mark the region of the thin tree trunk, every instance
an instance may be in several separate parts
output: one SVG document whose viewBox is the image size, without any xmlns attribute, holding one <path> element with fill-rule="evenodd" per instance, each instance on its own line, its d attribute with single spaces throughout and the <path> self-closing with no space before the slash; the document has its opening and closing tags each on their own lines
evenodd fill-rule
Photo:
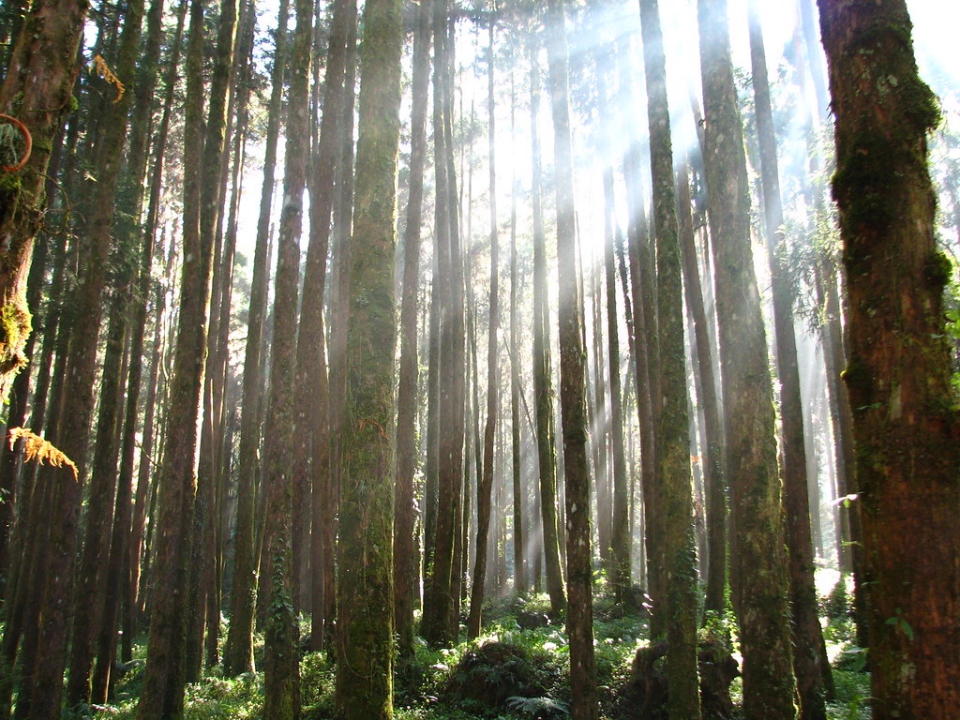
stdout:
<svg viewBox="0 0 960 720">
<path fill-rule="evenodd" d="M 253 267 L 245 349 L 237 481 L 238 491 L 230 623 L 223 659 L 225 675 L 234 675 L 254 670 L 253 631 L 259 557 L 256 527 L 256 483 L 262 389 L 263 336 L 265 322 L 269 268 L 270 209 L 272 204 L 286 56 L 284 50 L 289 0 L 280 0 L 274 50 L 262 186 Z"/>
<path fill-rule="evenodd" d="M 562 411 L 565 481 L 567 571 L 569 599 L 566 622 L 567 631 L 570 639 L 571 713 L 572 720 L 594 720 L 598 715 L 593 640 L 593 620 L 591 582 L 590 481 L 588 468 L 584 376 L 584 351 L 577 297 L 575 219 L 572 140 L 568 99 L 568 59 L 563 0 L 548 0 L 547 11 L 548 51 L 556 168 L 557 240 L 560 290 L 559 311 L 560 364 L 561 372 L 560 402 Z"/>
<path fill-rule="evenodd" d="M 414 51 L 413 104 L 411 126 L 410 182 L 404 239 L 404 267 L 401 312 L 401 353 L 397 402 L 397 467 L 395 496 L 394 561 L 394 609 L 399 655 L 404 658 L 412 658 L 414 650 L 414 609 L 417 581 L 417 548 L 415 534 L 416 512 L 414 493 L 414 478 L 416 466 L 416 422 L 418 363 L 417 356 L 417 295 L 419 279 L 424 170 L 426 151 L 426 117 L 429 89 L 430 7 L 425 1 L 418 7 Z"/>
<path fill-rule="evenodd" d="M 786 252 L 776 139 L 762 32 L 756 0 L 752 0 L 749 7 L 749 26 L 752 72 L 765 217 L 765 227 L 773 293 L 777 372 L 780 383 L 783 482 L 789 567 L 794 664 L 800 701 L 800 717 L 804 720 L 823 720 L 826 716 L 824 700 L 827 690 L 823 665 L 829 663 L 820 626 L 814 577 L 814 560 L 809 519 L 810 515 L 800 381 L 793 317 L 793 293 L 790 279 L 783 265 Z"/>
<path fill-rule="evenodd" d="M 531 49 L 530 105 L 531 129 L 532 204 L 534 247 L 534 303 L 533 374 L 537 428 L 536 432 L 539 474 L 539 492 L 542 544 L 547 583 L 552 615 L 557 619 L 565 612 L 566 600 L 565 586 L 560 556 L 557 511 L 557 467 L 555 443 L 550 330 L 550 319 L 544 222 L 541 197 L 542 189 L 541 152 L 538 129 L 539 118 L 540 82 L 536 45 L 534 40 Z"/>
<path fill-rule="evenodd" d="M 468 625 L 468 638 L 479 637 L 486 576 L 487 553 L 490 525 L 491 497 L 494 476 L 494 446 L 497 429 L 499 372 L 498 367 L 499 295 L 499 246 L 496 195 L 496 151 L 494 51 L 495 19 L 491 17 L 489 28 L 488 62 L 488 143 L 490 226 L 489 237 L 491 250 L 490 269 L 490 292 L 488 326 L 487 371 L 487 416 L 484 430 L 482 475 L 478 475 L 476 553 Z"/>
</svg>

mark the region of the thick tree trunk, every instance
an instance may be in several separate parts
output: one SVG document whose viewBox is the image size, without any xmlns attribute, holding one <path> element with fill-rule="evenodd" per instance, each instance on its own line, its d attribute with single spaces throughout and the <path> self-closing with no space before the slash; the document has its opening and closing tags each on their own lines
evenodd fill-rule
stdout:
<svg viewBox="0 0 960 720">
<path fill-rule="evenodd" d="M 265 562 L 269 568 L 268 611 L 265 625 L 264 696 L 264 720 L 294 720 L 300 713 L 298 630 L 295 612 L 293 544 L 297 542 L 294 532 L 293 506 L 296 483 L 305 483 L 307 478 L 294 476 L 294 443 L 305 443 L 307 436 L 295 437 L 295 392 L 303 389 L 295 387 L 298 289 L 300 266 L 300 240 L 303 216 L 303 199 L 306 182 L 309 136 L 308 72 L 312 39 L 313 0 L 295 0 L 295 11 L 297 22 L 290 54 L 290 93 L 287 111 L 283 205 L 280 216 L 270 380 L 271 386 L 266 427 L 270 429 L 265 438 L 265 482 L 267 503 L 263 548 Z"/>
<path fill-rule="evenodd" d="M 24 364 L 23 349 L 31 328 L 25 294 L 35 235 L 38 229 L 45 200 L 43 190 L 54 137 L 60 129 L 70 108 L 76 70 L 77 47 L 80 40 L 88 4 L 87 0 L 43 0 L 33 3 L 25 17 L 14 47 L 0 94 L 0 110 L 22 120 L 32 137 L 33 151 L 26 166 L 0 187 L 0 232 L 4 249 L 0 256 L 0 306 L 3 310 L 4 321 L 0 334 L 0 398 L 5 400 L 14 377 Z"/>
<path fill-rule="evenodd" d="M 393 404 L 395 327 L 394 312 L 394 236 L 400 95 L 400 61 L 403 38 L 400 0 L 368 0 L 364 8 L 359 109 L 359 138 L 355 187 L 354 238 L 350 270 L 350 325 L 347 344 L 348 400 L 345 414 L 340 523 L 338 602 L 337 703 L 344 720 L 388 720 L 393 716 L 392 685 L 393 624 L 392 597 L 393 478 L 391 436 L 395 409 Z"/>
<path fill-rule="evenodd" d="M 832 182 L 838 206 L 849 302 L 849 357 L 845 377 L 853 409 L 865 561 L 864 585 L 869 587 L 870 661 L 874 719 L 942 719 L 954 716 L 960 700 L 960 664 L 956 661 L 960 634 L 960 528 L 956 521 L 960 507 L 960 429 L 951 377 L 949 347 L 945 340 L 942 295 L 951 266 L 936 249 L 934 233 L 935 196 L 928 173 L 927 133 L 940 122 L 936 99 L 919 77 L 912 49 L 910 20 L 904 0 L 884 0 L 876 3 L 820 2 L 822 36 L 828 59 L 832 105 L 836 118 L 837 171 Z"/>
</svg>

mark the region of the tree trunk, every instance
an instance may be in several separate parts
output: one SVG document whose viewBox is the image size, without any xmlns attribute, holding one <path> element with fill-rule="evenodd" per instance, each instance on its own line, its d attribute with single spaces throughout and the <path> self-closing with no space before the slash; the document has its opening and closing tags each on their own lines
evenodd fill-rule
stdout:
<svg viewBox="0 0 960 720">
<path fill-rule="evenodd" d="M 496 436 L 499 392 L 498 347 L 499 313 L 499 248 L 496 195 L 496 138 L 494 88 L 494 55 L 495 19 L 491 17 L 489 28 L 488 61 L 488 147 L 491 261 L 490 259 L 490 293 L 488 327 L 487 372 L 487 416 L 484 430 L 482 475 L 478 476 L 476 553 L 468 625 L 468 638 L 479 637 L 486 576 L 487 552 L 491 510 L 491 496 L 494 477 L 494 444 Z"/>
<path fill-rule="evenodd" d="M 557 514 L 557 467 L 555 443 L 550 332 L 550 319 L 544 222 L 541 198 L 542 189 L 541 152 L 538 129 L 539 120 L 540 78 L 537 58 L 536 40 L 531 45 L 530 109 L 531 129 L 532 205 L 534 252 L 534 299 L 533 366 L 539 482 L 540 515 L 542 527 L 542 544 L 552 616 L 559 618 L 566 609 L 566 593 L 559 548 L 560 542 Z"/>
<path fill-rule="evenodd" d="M 585 418 L 584 350 L 577 296 L 575 218 L 572 141 L 568 100 L 568 59 L 563 0 L 548 0 L 546 21 L 556 169 L 557 239 L 559 274 L 559 327 L 561 380 L 560 397 L 562 413 L 565 478 L 565 496 L 567 535 L 567 571 L 569 599 L 566 622 L 570 643 L 571 687 L 572 691 L 571 716 L 574 720 L 594 720 L 598 715 L 593 640 L 593 630 L 589 476 L 587 450 L 587 430 Z"/>
<path fill-rule="evenodd" d="M 960 607 L 960 528 L 956 521 L 960 500 L 960 427 L 952 388 L 949 348 L 945 338 L 942 291 L 950 276 L 950 265 L 937 250 L 934 234 L 935 197 L 928 171 L 927 133 L 939 124 L 938 101 L 919 77 L 912 49 L 910 18 L 903 0 L 886 0 L 874 3 L 820 2 L 821 28 L 828 59 L 832 105 L 836 119 L 837 170 L 832 191 L 838 204 L 849 299 L 849 358 L 844 376 L 853 409 L 865 561 L 864 585 L 869 587 L 868 613 L 873 714 L 877 720 L 921 718 L 939 720 L 954 716 L 960 699 L 960 665 L 957 661 Z"/>
<path fill-rule="evenodd" d="M 0 111 L 22 119 L 32 137 L 33 151 L 27 164 L 17 175 L 12 175 L 0 190 L 0 232 L 4 249 L 0 255 L 0 305 L 3 309 L 4 322 L 0 334 L 0 399 L 5 400 L 14 377 L 24 364 L 23 349 L 31 328 L 25 294 L 35 235 L 38 230 L 45 201 L 43 189 L 54 137 L 61 128 L 71 103 L 76 70 L 77 47 L 81 36 L 88 4 L 87 0 L 42 0 L 31 4 L 15 43 L 0 94 Z"/>
<path fill-rule="evenodd" d="M 238 491 L 230 622 L 223 660 L 225 675 L 235 675 L 254 670 L 253 649 L 253 630 L 259 556 L 255 525 L 257 458 L 259 451 L 259 421 L 262 377 L 260 371 L 263 355 L 263 330 L 266 311 L 269 255 L 270 215 L 273 193 L 286 57 L 284 48 L 289 4 L 288 0 L 281 0 L 278 13 L 265 144 L 264 175 L 261 193 L 247 326 L 247 339 L 244 358 L 241 423 L 237 479 Z"/>
<path fill-rule="evenodd" d="M 350 324 L 347 347 L 348 399 L 345 415 L 340 520 L 338 603 L 337 703 L 344 720 L 388 720 L 393 716 L 392 687 L 393 622 L 392 601 L 393 479 L 391 437 L 395 408 L 393 404 L 395 327 L 394 312 L 394 235 L 400 95 L 400 64 L 403 36 L 400 0 L 368 0 L 364 8 L 359 109 L 359 138 L 355 185 L 354 241 L 350 270 Z"/>
<path fill-rule="evenodd" d="M 809 519 L 810 515 L 800 381 L 793 316 L 793 292 L 790 279 L 783 265 L 786 251 L 776 140 L 762 32 L 756 0 L 752 0 L 749 9 L 751 60 L 760 161 L 767 245 L 773 291 L 777 370 L 780 385 L 783 480 L 789 567 L 794 664 L 800 701 L 800 717 L 804 720 L 825 720 L 825 690 L 823 666 L 828 662 L 818 614 L 814 559 Z"/>
<path fill-rule="evenodd" d="M 701 450 L 701 464 L 705 473 L 707 548 L 708 552 L 705 610 L 720 613 L 724 610 L 725 600 L 727 557 L 727 505 L 724 475 L 721 416 L 716 387 L 714 353 L 709 331 L 695 244 L 695 232 L 691 209 L 691 198 L 688 172 L 686 166 L 680 173 L 678 185 L 679 230 L 683 262 L 683 275 L 686 303 L 692 316 L 700 383 L 697 388 L 697 396 L 702 407 L 705 443 Z"/>
<path fill-rule="evenodd" d="M 191 0 L 190 35 L 186 62 L 187 94 L 184 123 L 183 258 L 180 303 L 180 315 L 168 412 L 165 422 L 165 445 L 158 490 L 159 517 L 153 571 L 155 586 L 165 590 L 151 595 L 150 629 L 143 690 L 138 709 L 138 720 L 156 720 L 181 714 L 183 706 L 183 656 L 186 627 L 186 600 L 190 529 L 193 523 L 193 502 L 196 489 L 195 461 L 197 438 L 192 429 L 196 427 L 199 412 L 206 354 L 207 309 L 211 293 L 213 234 L 201 237 L 201 163 L 203 159 L 203 85 L 202 81 L 203 35 L 203 8 L 200 0 Z M 219 170 L 219 152 L 213 161 Z"/>
<path fill-rule="evenodd" d="M 697 720 L 700 716 L 697 649 L 697 570 L 693 518 L 692 485 L 685 362 L 682 278 L 673 170 L 673 156 L 663 39 L 657 0 L 640 0 L 640 7 L 648 103 L 657 281 L 656 297 L 660 379 L 660 408 L 656 438 L 658 475 L 660 479 L 666 601 L 670 612 L 666 621 L 667 653 L 668 713 L 671 720 Z M 608 274 L 613 276 L 611 247 Z"/>
<path fill-rule="evenodd" d="M 743 657 L 744 709 L 747 717 L 796 718 L 795 691 L 790 634 L 784 622 L 789 610 L 772 387 L 767 360 L 767 348 L 750 242 L 749 200 L 742 130 L 730 57 L 726 0 L 698 0 L 701 45 L 701 66 L 706 124 L 704 161 L 709 199 L 709 214 L 714 260 L 724 402 L 727 419 L 726 469 L 730 480 L 732 513 L 731 572 L 734 606 L 738 616 Z"/>
<path fill-rule="evenodd" d="M 401 353 L 397 402 L 397 468 L 395 498 L 394 561 L 394 609 L 399 655 L 411 659 L 414 651 L 414 604 L 419 576 L 417 572 L 416 511 L 414 492 L 414 478 L 416 467 L 416 425 L 418 362 L 417 343 L 417 303 L 419 279 L 424 170 L 426 151 L 426 116 L 429 91 L 430 5 L 422 2 L 417 11 L 417 25 L 414 43 L 413 105 L 411 123 L 410 182 L 404 239 L 404 266 L 401 312 Z"/>
</svg>

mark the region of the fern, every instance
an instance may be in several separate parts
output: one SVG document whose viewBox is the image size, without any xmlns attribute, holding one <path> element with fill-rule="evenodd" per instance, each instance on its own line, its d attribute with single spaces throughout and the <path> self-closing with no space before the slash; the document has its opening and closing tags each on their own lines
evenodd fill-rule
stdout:
<svg viewBox="0 0 960 720">
<path fill-rule="evenodd" d="M 47 463 L 55 467 L 67 467 L 71 469 L 75 480 L 79 480 L 79 472 L 75 463 L 60 450 L 43 438 L 35 434 L 28 429 L 20 427 L 9 429 L 8 440 L 12 451 L 18 439 L 24 441 L 24 457 L 27 462 L 35 461 L 41 464 Z"/>
<path fill-rule="evenodd" d="M 507 698 L 506 703 L 511 709 L 523 714 L 536 718 L 564 718 L 569 716 L 569 709 L 566 703 L 546 696 L 542 697 L 529 697 L 514 696 Z"/>
</svg>

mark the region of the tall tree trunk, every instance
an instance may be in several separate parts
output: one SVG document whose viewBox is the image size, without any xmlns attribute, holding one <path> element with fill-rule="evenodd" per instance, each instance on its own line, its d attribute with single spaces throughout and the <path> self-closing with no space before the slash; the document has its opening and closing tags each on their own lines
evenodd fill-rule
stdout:
<svg viewBox="0 0 960 720">
<path fill-rule="evenodd" d="M 584 350 L 577 296 L 575 218 L 572 141 L 568 100 L 568 59 L 563 0 L 548 0 L 547 11 L 548 51 L 556 169 L 557 239 L 559 274 L 559 328 L 561 381 L 560 398 L 562 413 L 565 478 L 565 498 L 567 531 L 566 558 L 569 600 L 566 623 L 570 643 L 571 687 L 572 691 L 571 716 L 574 720 L 594 720 L 598 715 L 593 640 L 593 631 L 589 476 L 587 450 L 587 429 L 585 419 Z"/>
<path fill-rule="evenodd" d="M 459 248 L 459 238 L 455 238 L 453 216 L 457 213 L 455 195 L 450 186 L 454 184 L 448 128 L 452 104 L 449 97 L 447 30 L 448 5 L 446 0 L 434 0 L 434 121 L 436 192 L 436 231 L 438 239 L 438 265 L 441 284 L 438 295 L 442 303 L 440 326 L 440 364 L 438 416 L 438 506 L 431 577 L 429 591 L 424 600 L 424 616 L 421 633 L 429 641 L 437 644 L 455 640 L 452 612 L 456 582 L 454 577 L 456 536 L 458 532 L 459 498 L 463 475 L 463 461 L 465 376 L 464 317 L 462 282 L 463 273 Z"/>
<path fill-rule="evenodd" d="M 225 77 L 220 88 L 211 88 L 211 106 L 207 132 L 210 140 L 204 148 L 202 107 L 203 7 L 199 0 L 191 0 L 191 23 L 186 63 L 187 97 L 185 102 L 183 256 L 179 320 L 168 414 L 165 421 L 165 447 L 160 474 L 158 535 L 155 548 L 154 584 L 165 591 L 153 593 L 151 600 L 151 619 L 143 691 L 138 709 L 139 720 L 159 720 L 182 713 L 184 668 L 183 657 L 186 627 L 186 599 L 190 539 L 196 486 L 195 461 L 197 438 L 194 432 L 199 414 L 206 358 L 207 311 L 211 295 L 213 238 L 212 207 L 203 208 L 212 189 L 202 190 L 201 162 L 217 184 L 225 123 Z M 221 10 L 220 44 L 229 44 L 232 56 L 233 36 L 229 14 L 237 9 L 232 0 L 225 1 Z"/>
<path fill-rule="evenodd" d="M 683 263 L 683 281 L 686 303 L 691 313 L 697 355 L 698 377 L 697 396 L 702 407 L 705 443 L 701 450 L 701 465 L 704 469 L 705 478 L 707 545 L 708 552 L 705 610 L 721 613 L 725 605 L 727 554 L 727 505 L 724 476 L 721 416 L 716 386 L 714 352 L 710 337 L 695 243 L 695 232 L 692 214 L 689 175 L 685 166 L 679 175 L 677 203 L 679 210 L 679 234 Z"/>
<path fill-rule="evenodd" d="M 468 622 L 468 637 L 475 638 L 479 636 L 481 625 L 481 615 L 486 577 L 487 552 L 491 510 L 491 496 L 494 477 L 494 444 L 496 436 L 499 392 L 498 347 L 499 313 L 499 246 L 496 195 L 496 150 L 494 53 L 495 21 L 493 17 L 489 19 L 488 70 L 488 149 L 490 224 L 489 237 L 491 250 L 490 269 L 490 292 L 488 326 L 487 371 L 487 415 L 484 431 L 482 475 L 478 477 L 477 496 L 477 517 L 476 556 Z"/>
<path fill-rule="evenodd" d="M 657 281 L 656 297 L 660 380 L 660 405 L 656 440 L 658 475 L 662 484 L 661 501 L 666 601 L 670 611 L 666 626 L 667 641 L 668 714 L 671 720 L 697 720 L 700 716 L 700 698 L 697 657 L 697 567 L 693 520 L 692 486 L 685 363 L 682 278 L 673 170 L 673 155 L 664 48 L 657 0 L 640 0 L 640 7 L 648 103 Z M 613 276 L 611 247 L 608 274 Z"/>
<path fill-rule="evenodd" d="M 289 1 L 281 0 L 279 7 L 274 50 L 263 175 L 248 315 L 242 394 L 242 403 L 237 480 L 238 490 L 230 623 L 223 659 L 225 674 L 234 675 L 254 670 L 253 631 L 259 555 L 255 525 L 257 460 L 260 442 L 259 438 L 263 351 L 263 335 L 266 311 L 269 256 L 270 216 L 273 195 L 284 76 L 286 63 L 285 46 Z"/>
<path fill-rule="evenodd" d="M 726 465 L 732 491 L 731 576 L 735 611 L 738 616 L 743 657 L 744 707 L 747 717 L 794 718 L 796 714 L 790 633 L 783 621 L 789 610 L 772 387 L 767 360 L 767 348 L 750 242 L 749 200 L 742 130 L 730 56 L 726 0 L 698 0 L 705 119 L 705 163 L 714 260 L 724 402 L 727 419 Z"/>
<path fill-rule="evenodd" d="M 527 550 L 526 545 L 530 532 L 524 516 L 524 488 L 522 483 L 523 459 L 521 447 L 520 406 L 520 379 L 521 365 L 519 355 L 519 320 L 518 316 L 519 282 L 517 244 L 517 210 L 519 191 L 519 181 L 515 166 L 513 166 L 511 190 L 510 245 L 510 375 L 511 397 L 511 444 L 513 508 L 514 591 L 519 596 L 526 595 L 528 584 Z M 511 150 L 515 152 L 517 98 L 513 70 L 511 69 L 510 81 L 511 95 Z"/>
<path fill-rule="evenodd" d="M 333 593 L 333 588 L 325 585 L 330 575 L 322 570 L 332 559 L 335 520 L 333 482 L 330 464 L 329 405 L 329 389 L 324 348 L 323 304 L 325 291 L 331 215 L 334 199 L 334 181 L 343 144 L 343 118 L 348 36 L 352 34 L 356 21 L 356 2 L 341 0 L 334 4 L 324 83 L 323 113 L 317 149 L 312 170 L 310 220 L 311 231 L 305 270 L 304 286 L 310 290 L 304 294 L 301 310 L 297 354 L 297 388 L 311 389 L 295 410 L 298 444 L 295 449 L 294 477 L 298 487 L 311 481 L 312 517 L 311 555 L 316 566 L 311 571 L 312 628 L 311 641 L 313 649 L 320 649 L 333 621 L 326 613 L 326 596 Z"/>
<path fill-rule="evenodd" d="M 530 107 L 533 235 L 534 245 L 534 300 L 533 375 L 535 402 L 537 451 L 538 455 L 540 515 L 542 526 L 542 540 L 548 592 L 553 617 L 560 617 L 566 608 L 565 586 L 560 557 L 557 511 L 557 467 L 555 443 L 550 332 L 550 319 L 544 222 L 542 210 L 542 189 L 541 152 L 538 128 L 539 121 L 540 79 L 537 57 L 537 47 L 534 41 L 531 47 Z"/>
<path fill-rule="evenodd" d="M 790 583 L 791 615 L 795 670 L 800 700 L 800 717 L 804 720 L 823 720 L 826 716 L 824 700 L 829 672 L 824 673 L 828 660 L 819 621 L 814 573 L 815 569 L 810 527 L 810 517 L 800 381 L 793 317 L 793 293 L 790 279 L 783 265 L 786 252 L 776 139 L 762 30 L 756 0 L 752 0 L 749 9 L 749 26 L 752 74 L 761 169 L 766 236 L 773 291 L 777 370 L 780 386 L 783 480 Z"/>
<path fill-rule="evenodd" d="M 412 657 L 414 650 L 414 604 L 419 577 L 417 569 L 416 516 L 414 492 L 414 478 L 416 467 L 416 424 L 418 364 L 417 341 L 417 303 L 419 279 L 424 169 L 426 153 L 426 115 L 429 90 L 430 6 L 426 1 L 418 7 L 414 49 L 413 103 L 411 123 L 410 187 L 406 211 L 404 242 L 403 291 L 401 307 L 401 353 L 397 402 L 397 468 L 395 498 L 394 559 L 394 612 L 399 654 L 406 659 Z"/>
<path fill-rule="evenodd" d="M 849 359 L 844 376 L 853 409 L 865 561 L 864 585 L 869 587 L 868 608 L 873 713 L 876 720 L 951 717 L 960 701 L 960 666 L 956 658 L 960 638 L 960 528 L 956 521 L 960 500 L 960 426 L 951 379 L 950 349 L 945 339 L 942 294 L 951 272 L 947 260 L 937 251 L 934 233 L 935 194 L 929 177 L 927 135 L 940 121 L 937 100 L 918 75 L 911 39 L 911 24 L 905 1 L 885 0 L 874 4 L 820 2 L 821 29 L 828 59 L 831 95 L 836 121 L 837 171 L 833 179 L 833 194 L 838 204 L 849 299 Z"/>
<path fill-rule="evenodd" d="M 344 720 L 389 720 L 393 715 L 392 688 L 392 549 L 393 487 L 391 427 L 395 410 L 393 405 L 395 328 L 393 295 L 397 158 L 399 142 L 400 64 L 403 36 L 400 0 L 368 0 L 364 8 L 359 109 L 359 138 L 355 184 L 354 241 L 350 270 L 350 324 L 347 347 L 348 395 L 344 426 L 343 479 L 341 490 L 338 601 L 337 703 Z"/>
<path fill-rule="evenodd" d="M 287 110 L 284 189 L 279 231 L 271 365 L 271 386 L 266 427 L 270 429 L 265 438 L 265 478 L 267 505 L 264 535 L 264 557 L 269 569 L 268 612 L 265 626 L 264 697 L 264 720 L 294 720 L 300 713 L 298 634 L 295 607 L 293 574 L 296 570 L 292 556 L 293 507 L 295 483 L 306 481 L 293 475 L 294 442 L 305 442 L 305 437 L 297 439 L 294 432 L 295 398 L 296 349 L 296 335 L 301 232 L 308 154 L 309 131 L 308 73 L 312 40 L 313 0 L 295 0 L 297 24 L 290 55 L 290 92 Z"/>
<path fill-rule="evenodd" d="M 83 474 L 72 482 L 60 477 L 53 493 L 53 501 L 47 510 L 62 520 L 52 526 L 49 538 L 52 552 L 45 570 L 47 580 L 40 606 L 39 646 L 42 650 L 33 675 L 31 718 L 59 718 L 69 624 L 73 621 L 73 639 L 67 700 L 70 707 L 88 698 L 92 643 L 99 608 L 103 601 L 97 581 L 103 547 L 108 541 L 112 515 L 116 455 L 115 448 L 102 446 L 114 440 L 119 362 L 122 351 L 122 328 L 118 318 L 111 338 L 113 367 L 104 369 L 109 376 L 101 406 L 107 415 L 98 444 L 101 450 L 93 465 L 95 473 L 87 513 L 87 538 L 78 586 L 95 609 L 91 612 L 84 606 L 71 605 Z M 104 147 L 98 154 L 96 170 L 97 181 L 87 229 L 92 243 L 85 254 L 85 273 L 74 297 L 76 312 L 66 371 L 71 403 L 61 415 L 58 435 L 61 449 L 85 472 L 87 444 L 94 406 L 97 342 L 102 312 L 101 296 L 106 282 L 107 259 L 112 243 L 111 235 L 116 188 L 127 131 L 128 98 L 122 98 L 105 111 Z M 141 2 L 135 0 L 127 5 L 116 64 L 120 76 L 131 77 L 135 67 L 143 7 Z"/>
</svg>

